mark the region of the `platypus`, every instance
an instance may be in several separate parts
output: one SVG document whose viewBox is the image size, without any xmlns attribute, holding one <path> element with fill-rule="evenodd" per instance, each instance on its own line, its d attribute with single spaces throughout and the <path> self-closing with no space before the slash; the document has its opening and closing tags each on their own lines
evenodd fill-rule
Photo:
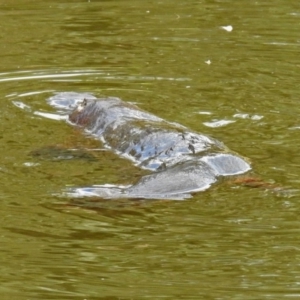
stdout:
<svg viewBox="0 0 300 300">
<path fill-rule="evenodd" d="M 250 164 L 243 158 L 232 152 L 219 141 L 211 137 L 194 132 L 179 124 L 167 121 L 140 109 L 133 104 L 125 102 L 117 98 L 110 97 L 99 99 L 83 99 L 69 115 L 68 121 L 74 125 L 82 127 L 90 134 L 101 141 L 105 147 L 122 157 L 129 159 L 137 166 L 152 171 L 150 175 L 143 176 L 139 181 L 128 186 L 119 186 L 107 184 L 73 189 L 74 194 L 96 196 L 102 198 L 136 198 L 159 199 L 183 199 L 191 197 L 193 193 L 206 190 L 221 177 L 245 173 L 251 169 Z"/>
</svg>

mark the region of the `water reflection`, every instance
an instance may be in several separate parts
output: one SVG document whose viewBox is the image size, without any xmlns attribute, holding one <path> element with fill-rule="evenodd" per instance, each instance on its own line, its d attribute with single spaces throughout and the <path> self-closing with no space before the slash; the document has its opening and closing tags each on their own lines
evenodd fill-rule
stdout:
<svg viewBox="0 0 300 300">
<path fill-rule="evenodd" d="M 79 77 L 83 76 L 83 77 L 87 76 L 91 77 L 98 76 L 104 79 L 118 80 L 131 81 L 154 81 L 158 80 L 158 81 L 162 80 L 173 81 L 188 81 L 192 79 L 188 78 L 172 78 L 157 76 L 131 76 L 125 75 L 111 74 L 107 72 L 92 70 L 87 70 L 85 69 L 81 70 L 76 70 L 64 71 L 52 73 L 51 70 L 37 71 L 28 71 L 5 73 L 1 74 L 3 78 L 0 77 L 0 82 L 18 81 L 29 80 L 33 80 L 54 79 L 52 80 L 63 78 L 71 78 L 63 80 L 73 82 L 72 77 Z M 28 93 L 20 94 L 19 97 L 33 95 L 41 92 L 30 92 Z M 26 76 L 11 77 L 16 74 L 23 74 L 27 74 L 32 73 Z M 78 79 L 78 81 L 83 81 L 86 79 Z M 52 90 L 44 91 L 45 92 L 49 92 Z"/>
</svg>

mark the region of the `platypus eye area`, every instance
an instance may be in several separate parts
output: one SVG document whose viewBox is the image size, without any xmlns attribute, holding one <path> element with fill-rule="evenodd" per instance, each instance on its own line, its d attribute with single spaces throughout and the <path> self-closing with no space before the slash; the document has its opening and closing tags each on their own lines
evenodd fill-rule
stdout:
<svg viewBox="0 0 300 300">
<path fill-rule="evenodd" d="M 83 101 L 78 104 L 77 109 L 78 112 L 82 111 L 87 105 L 88 102 L 87 99 L 84 98 Z"/>
</svg>

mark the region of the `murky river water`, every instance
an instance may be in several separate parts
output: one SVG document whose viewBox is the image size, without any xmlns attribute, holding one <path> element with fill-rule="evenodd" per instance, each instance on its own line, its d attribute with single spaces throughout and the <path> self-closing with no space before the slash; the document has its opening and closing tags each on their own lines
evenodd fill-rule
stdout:
<svg viewBox="0 0 300 300">
<path fill-rule="evenodd" d="M 0 5 L 0 65 L 1 130 L 0 135 L 1 157 L 0 161 L 1 183 L 0 194 L 1 206 L 0 291 L 1 299 L 248 299 L 281 299 L 300 298 L 300 190 L 300 157 L 299 153 L 300 133 L 299 78 L 300 10 L 298 1 L 173 1 L 169 0 L 153 1 L 44 1 L 3 1 Z M 99 151 L 96 159 L 59 160 L 29 155 L 35 150 L 56 145 L 101 148 L 98 144 L 62 121 L 44 118 L 34 112 L 54 113 L 46 100 L 57 91 L 91 92 L 99 96 L 115 96 L 134 102 L 149 112 L 222 140 L 230 148 L 252 161 L 253 174 L 272 186 L 268 190 L 235 185 L 226 180 L 186 201 L 106 201 L 95 210 L 68 206 L 69 199 L 56 196 L 68 186 L 80 186 L 99 183 L 131 183 L 143 172 L 109 152 Z M 277 193 L 275 187 L 282 187 L 283 191 Z"/>
</svg>

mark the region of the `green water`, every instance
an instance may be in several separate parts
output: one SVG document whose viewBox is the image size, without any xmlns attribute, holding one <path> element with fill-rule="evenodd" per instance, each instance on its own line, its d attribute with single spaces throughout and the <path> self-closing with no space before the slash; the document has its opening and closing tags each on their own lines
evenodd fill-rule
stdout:
<svg viewBox="0 0 300 300">
<path fill-rule="evenodd" d="M 0 4 L 0 91 L 1 107 L 0 144 L 1 148 L 0 227 L 1 299 L 231 299 L 296 299 L 300 297 L 300 237 L 299 203 L 300 159 L 299 153 L 300 131 L 299 107 L 300 91 L 299 33 L 300 11 L 298 1 L 169 1 L 121 1 L 53 1 L 18 0 Z M 91 92 L 99 96 L 114 96 L 137 103 L 140 107 L 169 121 L 174 121 L 223 141 L 229 148 L 248 158 L 253 166 L 253 174 L 274 187 L 270 189 L 243 187 L 224 181 L 186 201 L 147 201 L 143 202 L 107 201 L 94 210 L 68 206 L 69 199 L 56 196 L 67 186 L 110 183 L 131 183 L 144 173 L 127 162 L 108 152 L 99 151 L 96 160 L 61 160 L 41 159 L 28 155 L 33 151 L 49 146 L 64 145 L 98 147 L 96 143 L 64 122 L 41 117 L 34 112 L 54 113 L 45 100 L 57 91 Z M 234 28 L 230 33 L 221 27 L 229 25 Z M 275 187 L 281 187 L 285 190 L 277 193 Z"/>
</svg>

